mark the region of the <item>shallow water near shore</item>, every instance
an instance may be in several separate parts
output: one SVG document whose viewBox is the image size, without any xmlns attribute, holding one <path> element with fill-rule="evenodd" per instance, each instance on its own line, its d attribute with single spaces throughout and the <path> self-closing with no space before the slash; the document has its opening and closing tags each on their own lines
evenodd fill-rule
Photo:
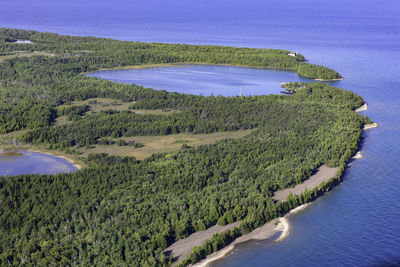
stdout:
<svg viewBox="0 0 400 267">
<path fill-rule="evenodd" d="M 238 246 L 230 255 L 212 265 L 221 266 L 357 266 L 385 265 L 400 263 L 400 231 L 398 225 L 400 214 L 400 118 L 400 8 L 397 0 L 380 1 L 331 1 L 309 0 L 305 1 L 285 0 L 277 2 L 252 0 L 244 1 L 169 1 L 139 1 L 132 3 L 126 1 L 114 2 L 111 8 L 107 0 L 88 0 L 84 6 L 81 1 L 73 0 L 66 2 L 40 0 L 36 1 L 17 0 L 0 2 L 0 26 L 50 31 L 67 34 L 87 35 L 137 41 L 206 44 L 268 48 L 281 48 L 300 52 L 312 63 L 325 65 L 339 71 L 345 79 L 333 84 L 361 95 L 368 104 L 368 110 L 363 112 L 378 123 L 380 127 L 366 131 L 361 150 L 364 158 L 353 161 L 345 173 L 343 183 L 326 195 L 318 199 L 303 211 L 289 217 L 291 231 L 289 237 L 278 243 L 266 241 L 249 242 Z"/>
<path fill-rule="evenodd" d="M 77 171 L 73 164 L 64 159 L 46 154 L 36 152 L 20 151 L 17 153 L 8 153 L 0 154 L 0 176 L 5 176 L 27 174 L 54 174 L 61 173 Z"/>
</svg>

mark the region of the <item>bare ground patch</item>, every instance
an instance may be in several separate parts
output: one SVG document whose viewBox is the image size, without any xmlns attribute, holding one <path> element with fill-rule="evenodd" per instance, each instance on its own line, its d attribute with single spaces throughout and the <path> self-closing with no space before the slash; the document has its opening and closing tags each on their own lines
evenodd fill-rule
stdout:
<svg viewBox="0 0 400 267">
<path fill-rule="evenodd" d="M 220 233 L 232 229 L 240 224 L 240 221 L 234 223 L 223 226 L 215 225 L 211 227 L 206 230 L 196 232 L 185 238 L 177 241 L 164 250 L 166 251 L 164 252 L 171 253 L 173 258 L 177 259 L 179 263 L 179 261 L 188 257 L 191 252 L 193 247 L 202 245 L 206 241 L 212 238 L 213 234 Z"/>
<path fill-rule="evenodd" d="M 42 51 L 36 51 L 32 52 L 24 51 L 18 51 L 16 52 L 11 53 L 13 54 L 2 56 L 0 56 L 0 63 L 6 60 L 15 58 L 20 57 L 24 57 L 41 56 L 47 56 L 52 57 L 56 56 L 54 54 Z"/>
<path fill-rule="evenodd" d="M 289 188 L 278 191 L 275 192 L 273 199 L 279 201 L 286 201 L 287 197 L 291 193 L 298 196 L 299 195 L 305 191 L 305 189 L 312 190 L 316 187 L 318 187 L 322 182 L 326 182 L 333 178 L 336 174 L 338 169 L 337 167 L 333 168 L 328 166 L 324 164 L 320 167 L 314 175 L 310 176 L 307 180 L 302 183 L 297 185 L 293 188 Z"/>
<path fill-rule="evenodd" d="M 68 120 L 67 116 L 60 116 L 56 118 L 55 121 L 54 125 L 57 126 L 58 126 L 69 124 L 73 122 L 69 120 Z"/>
</svg>

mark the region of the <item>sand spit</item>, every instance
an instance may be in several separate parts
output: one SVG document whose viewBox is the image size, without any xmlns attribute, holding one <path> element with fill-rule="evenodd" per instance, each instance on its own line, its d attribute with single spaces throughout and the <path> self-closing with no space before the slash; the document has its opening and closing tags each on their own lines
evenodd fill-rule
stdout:
<svg viewBox="0 0 400 267">
<path fill-rule="evenodd" d="M 374 122 L 375 123 L 369 124 L 364 125 L 363 131 L 364 130 L 370 129 L 378 127 L 378 123 Z"/>
<path fill-rule="evenodd" d="M 311 190 L 319 186 L 322 182 L 326 182 L 328 181 L 336 175 L 338 168 L 332 168 L 324 164 L 318 170 L 314 175 L 310 176 L 307 180 L 302 183 L 297 185 L 293 188 L 289 188 L 278 191 L 274 193 L 273 199 L 279 201 L 286 201 L 288 195 L 291 193 L 294 195 L 299 195 L 305 191 L 305 189 Z"/>
<path fill-rule="evenodd" d="M 285 216 L 287 216 L 297 213 L 300 211 L 304 210 L 306 208 L 312 204 L 310 203 L 306 203 L 293 209 L 288 213 L 289 214 Z"/>
<path fill-rule="evenodd" d="M 366 111 L 368 109 L 368 105 L 369 104 L 365 103 L 364 104 L 355 110 L 355 112 L 359 112 Z"/>
<path fill-rule="evenodd" d="M 283 240 L 289 236 L 289 232 L 290 226 L 288 221 L 286 217 L 287 216 L 279 218 L 279 224 L 277 226 L 276 230 L 280 231 L 282 232 L 278 239 L 277 238 L 276 242 L 279 242 Z"/>
<path fill-rule="evenodd" d="M 307 203 L 293 209 L 287 214 L 283 217 L 278 218 L 278 219 L 280 223 L 277 225 L 276 230 L 280 231 L 282 232 L 278 239 L 276 239 L 276 242 L 279 242 L 283 240 L 289 236 L 290 230 L 290 225 L 288 219 L 288 217 L 301 211 L 308 207 L 311 203 Z"/>
</svg>

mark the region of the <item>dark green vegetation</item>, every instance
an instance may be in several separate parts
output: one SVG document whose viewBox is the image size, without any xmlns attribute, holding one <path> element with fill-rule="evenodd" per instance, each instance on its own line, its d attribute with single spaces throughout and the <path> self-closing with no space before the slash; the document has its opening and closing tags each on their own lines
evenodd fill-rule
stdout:
<svg viewBox="0 0 400 267">
<path fill-rule="evenodd" d="M 340 74 L 329 68 L 327 68 L 323 66 L 311 64 L 303 64 L 299 64 L 299 65 L 297 69 L 297 73 L 302 76 L 304 76 L 310 78 L 317 78 L 321 80 L 332 80 L 339 79 L 341 78 Z"/>
<path fill-rule="evenodd" d="M 84 77 L 80 73 L 105 68 L 139 64 L 190 62 L 229 64 L 296 70 L 308 65 L 300 54 L 295 58 L 287 56 L 288 51 L 223 47 L 135 43 L 92 38 L 85 38 L 3 29 L 0 33 L 0 55 L 9 55 L 17 51 L 44 51 L 55 56 L 37 56 L 7 59 L 0 66 L 0 134 L 23 129 L 28 129 L 20 138 L 23 142 L 44 145 L 72 153 L 77 147 L 107 141 L 107 138 L 142 135 L 165 135 L 182 132 L 194 133 L 209 133 L 254 128 L 251 134 L 243 138 L 223 140 L 214 144 L 195 147 L 184 147 L 179 152 L 156 154 L 142 161 L 129 157 L 119 157 L 102 154 L 91 155 L 86 159 L 88 167 L 78 172 L 53 176 L 24 175 L 0 179 L 0 264 L 59 265 L 131 265 L 140 266 L 169 265 L 172 260 L 162 251 L 167 245 L 196 231 L 205 229 L 215 223 L 224 224 L 244 219 L 242 226 L 229 233 L 218 235 L 202 249 L 197 249 L 188 261 L 193 262 L 210 252 L 230 242 L 233 238 L 251 230 L 302 202 L 312 199 L 317 193 L 281 204 L 274 203 L 271 197 L 274 191 L 302 182 L 317 168 L 324 163 L 344 169 L 347 161 L 357 149 L 361 138 L 361 127 L 369 120 L 352 111 L 363 103 L 362 98 L 352 93 L 320 83 L 307 84 L 293 96 L 217 97 L 206 97 L 156 91 L 138 86 L 121 84 Z M 126 102 L 136 101 L 132 109 L 173 109 L 182 111 L 165 115 L 138 114 L 128 111 L 107 110 L 91 115 L 81 116 L 88 110 L 85 105 L 68 108 L 57 108 L 66 102 L 103 97 Z M 72 122 L 66 125 L 54 126 L 55 119 L 61 115 L 68 116 Z M 9 42 L 16 39 L 29 39 L 35 43 L 22 45 Z M 326 78 L 321 73 L 334 73 L 323 67 L 316 78 Z"/>
</svg>

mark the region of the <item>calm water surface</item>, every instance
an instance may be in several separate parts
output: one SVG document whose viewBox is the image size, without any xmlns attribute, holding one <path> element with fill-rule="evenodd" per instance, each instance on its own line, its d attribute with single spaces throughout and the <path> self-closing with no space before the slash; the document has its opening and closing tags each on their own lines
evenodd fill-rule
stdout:
<svg viewBox="0 0 400 267">
<path fill-rule="evenodd" d="M 113 81 L 140 85 L 147 87 L 165 90 L 175 92 L 200 95 L 201 94 L 206 96 L 211 95 L 236 96 L 241 94 L 246 96 L 250 95 L 279 94 L 282 89 L 280 83 L 286 81 L 309 82 L 313 80 L 298 76 L 295 72 L 236 67 L 226 66 L 204 65 L 192 65 L 187 64 L 168 67 L 162 67 L 139 69 L 101 71 L 86 75 L 92 77 L 96 77 Z"/>
<path fill-rule="evenodd" d="M 15 155 L 0 155 L 0 176 L 18 175 L 25 174 L 53 174 L 76 171 L 76 169 L 73 164 L 61 158 L 41 153 L 33 152 L 22 151 Z"/>
<path fill-rule="evenodd" d="M 85 1 L 16 0 L 0 2 L 0 26 L 15 27 L 81 35 L 92 35 L 127 40 L 179 43 L 210 44 L 267 48 L 282 48 L 300 52 L 312 63 L 321 64 L 334 68 L 346 78 L 334 85 L 359 93 L 369 103 L 369 110 L 364 113 L 380 124 L 379 128 L 366 132 L 362 148 L 364 158 L 354 162 L 347 171 L 342 184 L 325 196 L 315 201 L 309 208 L 290 218 L 291 232 L 288 238 L 277 244 L 266 242 L 251 242 L 241 245 L 229 256 L 214 265 L 221 266 L 368 266 L 400 263 L 400 118 L 400 5 L 398 0 L 373 1 L 341 0 L 334 1 L 320 0 L 285 0 L 279 1 L 257 0 L 235 1 L 221 0 L 187 1 L 173 0 L 123 1 L 91 0 Z"/>
</svg>

